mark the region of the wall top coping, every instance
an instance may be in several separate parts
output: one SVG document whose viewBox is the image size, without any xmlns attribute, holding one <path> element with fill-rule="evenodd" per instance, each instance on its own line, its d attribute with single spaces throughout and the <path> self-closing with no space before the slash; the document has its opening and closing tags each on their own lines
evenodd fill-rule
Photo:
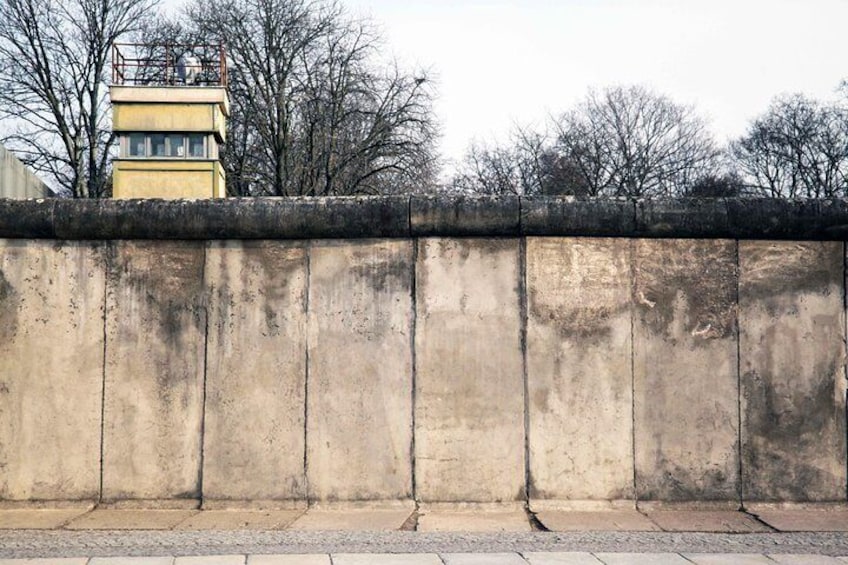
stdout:
<svg viewBox="0 0 848 565">
<path fill-rule="evenodd" d="M 678 199 L 662 200 L 582 199 L 571 197 L 480 197 L 440 195 L 436 196 L 390 196 L 298 198 L 234 198 L 211 200 L 81 200 L 59 199 L 20 200 L 0 199 L 0 238 L 92 240 L 127 239 L 228 239 L 399 238 L 441 236 L 464 237 L 568 236 L 660 238 L 714 238 L 796 240 L 848 240 L 848 199 L 806 200 L 750 199 Z"/>
</svg>

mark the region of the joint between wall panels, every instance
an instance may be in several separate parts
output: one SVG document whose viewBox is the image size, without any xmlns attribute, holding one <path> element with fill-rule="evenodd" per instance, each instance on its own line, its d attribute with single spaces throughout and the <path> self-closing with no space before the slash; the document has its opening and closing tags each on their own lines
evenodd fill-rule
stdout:
<svg viewBox="0 0 848 565">
<path fill-rule="evenodd" d="M 845 420 L 845 441 L 848 446 L 848 283 L 848 251 L 848 245 L 844 240 L 842 243 L 842 275 L 841 279 L 842 285 L 842 307 L 843 355 L 842 361 L 843 377 L 843 398 L 844 402 L 843 411 L 843 416 Z M 848 500 L 848 449 L 846 449 L 846 456 L 844 462 L 846 474 L 845 495 L 844 500 Z"/>
<path fill-rule="evenodd" d="M 311 492 L 309 478 L 308 454 L 309 398 L 310 363 L 310 347 L 310 297 L 312 281 L 311 270 L 312 242 L 307 240 L 305 247 L 305 263 L 306 275 L 304 301 L 305 326 L 306 338 L 304 342 L 304 376 L 303 419 L 303 468 L 304 496 L 308 506 L 312 504 Z"/>
<path fill-rule="evenodd" d="M 204 292 L 202 309 L 204 316 L 203 374 L 201 409 L 200 438 L 200 454 L 198 470 L 198 495 L 202 506 L 205 497 L 204 484 L 204 470 L 206 450 L 206 426 L 207 404 L 208 362 L 209 334 L 209 299 L 210 289 L 207 277 L 208 251 L 212 241 L 207 241 L 203 247 L 203 262 L 201 270 L 201 287 Z"/>
<path fill-rule="evenodd" d="M 735 322 L 736 330 L 736 365 L 737 387 L 737 470 L 738 477 L 737 482 L 737 492 L 740 509 L 743 507 L 744 495 L 743 467 L 742 460 L 742 395 L 741 350 L 740 294 L 741 276 L 740 259 L 739 240 L 734 240 L 735 252 L 736 278 L 736 294 L 735 298 L 736 310 L 736 318 Z"/>
<path fill-rule="evenodd" d="M 530 438 L 529 391 L 529 383 L 527 349 L 528 305 L 527 287 L 527 237 L 520 237 L 519 244 L 518 293 L 520 324 L 520 340 L 524 403 L 523 417 L 524 429 L 524 459 L 525 481 L 525 501 L 529 507 L 531 488 L 530 448 L 529 443 Z"/>
<path fill-rule="evenodd" d="M 103 501 L 105 459 L 105 419 L 106 385 L 107 359 L 107 316 L 109 285 L 111 266 L 110 256 L 111 258 L 110 247 L 114 244 L 108 241 L 105 246 L 101 248 L 103 250 L 102 263 L 104 271 L 104 286 L 102 304 L 102 323 L 103 333 L 102 360 L 101 407 L 100 430 L 100 449 L 98 502 L 102 503 Z"/>
<path fill-rule="evenodd" d="M 635 246 L 636 244 L 634 239 L 630 239 L 628 247 L 629 253 L 630 279 L 630 361 L 631 399 L 631 456 L 633 472 L 633 493 L 634 503 L 639 501 L 639 493 L 637 479 L 636 438 L 636 400 L 635 377 L 635 348 L 636 344 L 635 325 L 636 310 L 633 299 L 636 293 L 637 275 Z"/>
<path fill-rule="evenodd" d="M 411 329 L 410 334 L 411 378 L 411 421 L 410 466 L 411 495 L 417 511 L 419 502 L 417 492 L 416 457 L 416 407 L 417 365 L 416 349 L 415 345 L 417 328 L 417 306 L 418 250 L 419 238 L 411 238 L 412 251 L 410 292 L 411 296 Z"/>
</svg>

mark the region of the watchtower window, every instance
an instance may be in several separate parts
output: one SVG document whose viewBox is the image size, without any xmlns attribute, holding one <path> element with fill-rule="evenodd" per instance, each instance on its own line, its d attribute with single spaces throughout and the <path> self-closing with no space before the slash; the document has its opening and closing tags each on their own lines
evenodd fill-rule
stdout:
<svg viewBox="0 0 848 565">
<path fill-rule="evenodd" d="M 145 135 L 140 133 L 133 133 L 128 136 L 128 146 L 127 154 L 132 157 L 144 157 L 146 153 L 145 146 Z"/>
<path fill-rule="evenodd" d="M 172 134 L 167 136 L 166 142 L 167 148 L 167 155 L 170 157 L 185 157 L 186 154 L 185 149 L 185 140 L 183 135 L 177 134 Z"/>
<path fill-rule="evenodd" d="M 152 134 L 149 136 L 150 144 L 150 156 L 157 157 L 163 157 L 167 156 L 166 145 L 166 135 L 162 134 Z"/>
<path fill-rule="evenodd" d="M 201 134 L 192 134 L 188 136 L 189 152 L 189 156 L 193 158 L 205 158 L 207 155 L 205 144 L 205 140 L 206 136 Z"/>
<path fill-rule="evenodd" d="M 121 136 L 121 156 L 133 158 L 200 159 L 217 159 L 217 145 L 208 134 L 192 133 L 167 134 L 163 133 L 130 133 Z"/>
</svg>

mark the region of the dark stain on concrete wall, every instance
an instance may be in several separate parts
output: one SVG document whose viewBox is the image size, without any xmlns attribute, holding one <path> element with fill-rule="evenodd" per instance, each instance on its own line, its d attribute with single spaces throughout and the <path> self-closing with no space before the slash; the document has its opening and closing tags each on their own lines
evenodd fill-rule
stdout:
<svg viewBox="0 0 848 565">
<path fill-rule="evenodd" d="M 7 279 L 3 271 L 0 269 L 0 338 L 5 342 L 12 338 L 17 331 L 19 302 L 17 298 L 17 293 L 14 287 Z"/>
<path fill-rule="evenodd" d="M 846 499 L 846 439 L 844 361 L 844 319 L 842 311 L 843 247 L 840 242 L 745 242 L 740 244 L 740 306 L 743 419 L 742 449 L 743 493 L 746 500 L 832 501 Z"/>
<path fill-rule="evenodd" d="M 355 260 L 356 264 L 350 269 L 354 276 L 367 284 L 378 293 L 410 291 L 412 281 L 412 274 L 411 257 L 405 255 L 394 255 L 389 259 L 380 259 L 373 261 L 362 262 Z"/>
<path fill-rule="evenodd" d="M 834 383 L 825 378 L 814 384 L 812 390 L 803 391 L 777 387 L 756 373 L 746 373 L 743 378 L 745 385 L 744 394 L 748 405 L 746 442 L 743 447 L 745 498 L 749 500 L 789 500 L 796 501 L 844 499 L 844 475 L 833 471 L 846 456 L 844 438 L 844 410 L 834 398 Z M 822 490 L 838 494 L 822 497 Z M 815 457 L 818 452 L 825 457 Z"/>
<path fill-rule="evenodd" d="M 695 473 L 691 468 L 683 467 L 662 457 L 658 457 L 656 469 L 664 469 L 661 474 L 654 476 L 637 476 L 637 490 L 641 500 L 682 501 L 709 500 L 731 500 L 737 497 L 735 480 L 727 475 L 725 471 L 720 468 L 709 469 L 703 472 Z"/>
<path fill-rule="evenodd" d="M 636 242 L 636 268 L 633 301 L 642 323 L 654 333 L 673 343 L 681 337 L 674 327 L 679 327 L 698 341 L 733 337 L 736 332 L 736 301 L 737 275 L 735 261 L 735 242 L 726 240 L 666 240 Z"/>
</svg>

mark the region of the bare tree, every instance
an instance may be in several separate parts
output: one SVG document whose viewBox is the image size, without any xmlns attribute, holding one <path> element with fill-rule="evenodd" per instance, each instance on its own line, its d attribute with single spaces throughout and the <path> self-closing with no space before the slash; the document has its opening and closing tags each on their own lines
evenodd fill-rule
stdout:
<svg viewBox="0 0 848 565">
<path fill-rule="evenodd" d="M 106 88 L 111 44 L 134 30 L 153 7 L 155 0 L 69 0 L 58 2 L 47 0 L 0 0 L 0 120 L 7 132 L 1 140 L 35 171 L 48 176 L 54 187 L 75 197 L 99 197 L 109 190 L 110 151 L 115 139 L 111 132 Z"/>
<path fill-rule="evenodd" d="M 692 108 L 677 104 L 665 97 L 638 86 L 608 88 L 602 91 L 591 91 L 585 100 L 574 109 L 553 121 L 557 132 L 555 146 L 557 153 L 565 159 L 573 169 L 573 176 L 589 196 L 661 197 L 680 194 L 698 178 L 715 169 L 719 154 L 703 120 L 697 116 Z"/>
<path fill-rule="evenodd" d="M 776 99 L 766 113 L 751 124 L 745 136 L 731 144 L 731 153 L 747 187 L 753 193 L 771 197 L 806 198 L 848 196 L 848 109 L 837 104 L 826 104 L 797 94 Z"/>
<path fill-rule="evenodd" d="M 379 38 L 368 22 L 356 22 L 347 17 L 338 2 L 322 0 L 196 0 L 187 11 L 198 35 L 223 42 L 228 48 L 232 112 L 229 137 L 224 158 L 231 195 L 312 195 L 382 193 L 405 190 L 433 180 L 436 127 L 432 113 L 433 85 L 425 73 L 408 74 L 395 65 L 384 68 L 375 63 L 379 54 Z"/>
<path fill-rule="evenodd" d="M 598 92 L 591 91 L 585 100 L 571 111 L 550 120 L 549 132 L 516 127 L 508 146 L 472 146 L 452 183 L 455 189 L 481 193 L 556 194 L 583 196 L 619 196 L 648 198 L 684 194 L 692 184 L 708 175 L 717 175 L 720 154 L 702 121 L 691 108 L 676 104 L 641 87 L 615 87 Z"/>
</svg>

